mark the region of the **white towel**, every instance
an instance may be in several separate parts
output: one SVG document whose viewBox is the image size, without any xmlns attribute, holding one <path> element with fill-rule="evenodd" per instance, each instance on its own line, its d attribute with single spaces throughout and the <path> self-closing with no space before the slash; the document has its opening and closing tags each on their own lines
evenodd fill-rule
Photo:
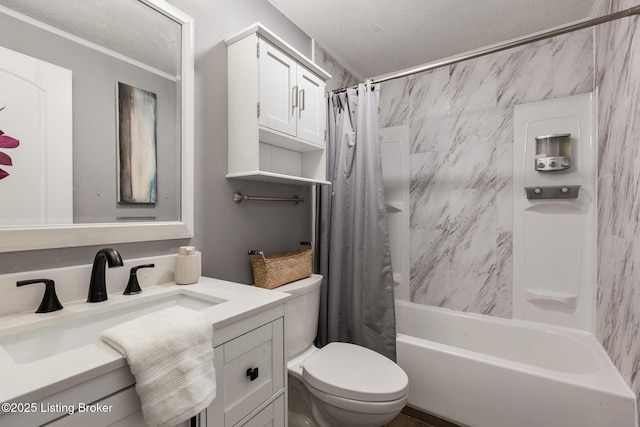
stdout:
<svg viewBox="0 0 640 427">
<path fill-rule="evenodd" d="M 190 418 L 209 406 L 216 394 L 216 382 L 213 361 L 212 326 L 200 312 L 177 306 L 152 313 L 124 323 L 103 332 L 100 337 L 105 342 L 124 355 L 136 380 L 136 390 L 141 399 L 144 418 L 149 425 L 155 427 L 173 426 Z"/>
</svg>

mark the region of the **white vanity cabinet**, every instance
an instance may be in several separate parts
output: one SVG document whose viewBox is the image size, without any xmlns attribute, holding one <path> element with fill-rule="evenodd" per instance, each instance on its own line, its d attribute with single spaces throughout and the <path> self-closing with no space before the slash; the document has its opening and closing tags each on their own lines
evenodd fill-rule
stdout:
<svg viewBox="0 0 640 427">
<path fill-rule="evenodd" d="M 47 425 L 50 427 L 74 427 L 94 425 L 100 426 L 119 427 L 143 427 L 147 426 L 141 408 L 141 402 L 133 385 L 125 389 L 117 392 L 96 402 L 91 405 L 94 409 L 92 411 L 80 412 L 61 418 Z M 191 427 L 191 420 L 188 420 L 175 427 Z"/>
<path fill-rule="evenodd" d="M 216 382 L 216 396 L 211 404 L 193 419 L 181 423 L 179 427 L 263 426 L 267 425 L 283 427 L 287 425 L 287 377 L 284 332 L 284 301 L 288 298 L 288 294 L 202 277 L 198 283 L 190 286 L 189 290 L 210 294 L 225 301 L 202 310 L 212 323 Z M 146 427 L 140 401 L 135 389 L 135 381 L 125 360 L 114 349 L 102 344 L 87 346 L 27 365 L 18 365 L 14 370 L 24 369 L 24 373 L 0 383 L 0 387 L 5 387 L 3 401 L 28 404 L 30 410 L 0 413 L 0 427 L 24 426 L 28 427 L 44 425 L 58 427 L 99 426 Z M 27 393 L 13 393 L 8 389 L 16 385 L 17 378 L 39 381 L 43 372 L 75 370 L 78 365 L 93 366 L 86 370 L 82 368 L 72 375 L 44 380 L 46 384 Z M 185 289 L 177 285 L 166 286 L 166 291 Z M 144 293 L 150 294 L 154 292 L 147 288 Z M 4 354 L 0 347 L 0 358 Z"/>
<path fill-rule="evenodd" d="M 283 307 L 279 306 L 262 313 L 214 330 L 214 359 L 217 386 L 216 397 L 210 406 L 198 415 L 195 425 L 201 427 L 264 426 L 286 426 L 286 371 L 285 364 Z M 64 416 L 48 425 L 55 427 L 76 427 L 90 425 L 95 426 L 142 427 L 146 426 L 140 406 L 140 400 L 135 390 L 133 377 L 126 366 L 115 371 L 48 398 L 46 402 L 91 402 L 92 410 Z M 185 421 L 179 427 L 191 427 L 191 421 Z M 90 389 L 95 397 L 86 396 Z M 99 395 L 104 397 L 95 399 Z"/>
<path fill-rule="evenodd" d="M 255 25 L 226 40 L 228 52 L 228 130 L 229 138 L 228 177 L 299 184 L 326 184 L 326 161 L 325 150 L 326 128 L 326 110 L 325 83 L 330 75 L 261 25 Z"/>
<path fill-rule="evenodd" d="M 266 425 L 285 426 L 286 414 L 286 374 L 284 344 L 284 330 L 283 307 L 281 306 L 231 325 L 227 328 L 214 333 L 217 392 L 215 400 L 205 412 L 201 420 L 201 426 L 205 427 Z"/>
</svg>

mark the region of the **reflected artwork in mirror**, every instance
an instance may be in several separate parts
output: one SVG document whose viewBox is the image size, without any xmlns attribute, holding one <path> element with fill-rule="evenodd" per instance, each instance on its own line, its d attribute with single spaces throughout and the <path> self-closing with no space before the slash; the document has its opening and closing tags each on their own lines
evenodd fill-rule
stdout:
<svg viewBox="0 0 640 427">
<path fill-rule="evenodd" d="M 58 224 L 71 224 L 73 220 L 73 192 L 72 171 L 73 165 L 72 142 L 72 72 L 73 71 L 0 46 L 0 102 L 4 108 L 0 114 L 0 128 L 7 134 L 19 137 L 20 144 L 13 148 L 11 155 L 11 174 L 0 182 L 0 199 L 3 203 L 0 215 L 0 226 Z"/>
<path fill-rule="evenodd" d="M 118 203 L 157 203 L 156 125 L 156 113 L 157 97 L 155 93 L 147 91 L 118 82 L 118 179 Z"/>
<path fill-rule="evenodd" d="M 19 146 L 19 140 L 7 135 L 0 129 L 0 148 L 7 149 L 11 149 L 15 148 Z M 5 166 L 12 166 L 13 162 L 10 156 L 4 152 L 0 152 L 0 165 Z M 0 179 L 6 178 L 10 174 L 6 171 L 0 168 Z M 4 110 L 5 107 L 1 107 L 0 111 Z M 2 200 L 1 196 L 0 200 Z"/>
<path fill-rule="evenodd" d="M 43 2 L 39 0 L 0 0 L 0 23 L 6 36 L 0 40 L 0 108 L 9 105 L 0 115 L 0 128 L 8 135 L 19 135 L 20 146 L 11 157 L 0 148 L 3 169 L 9 176 L 0 181 L 0 196 L 4 203 L 0 215 L 0 252 L 8 251 L 192 237 L 193 218 L 193 19 L 163 0 L 100 0 Z M 125 112 L 118 104 L 119 86 L 122 81 L 131 91 L 131 98 L 143 100 Z M 29 67 L 40 72 L 30 72 L 44 78 L 51 89 L 22 76 L 29 76 Z M 123 117 L 136 125 L 123 134 L 120 127 Z M 122 149 L 131 150 L 124 158 Z M 140 140 L 141 130 L 147 132 Z"/>
</svg>

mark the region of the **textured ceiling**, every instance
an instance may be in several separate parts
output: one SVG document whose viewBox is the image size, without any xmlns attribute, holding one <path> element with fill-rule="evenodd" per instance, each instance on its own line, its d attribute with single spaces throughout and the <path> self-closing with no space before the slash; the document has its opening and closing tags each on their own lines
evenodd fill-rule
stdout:
<svg viewBox="0 0 640 427">
<path fill-rule="evenodd" d="M 526 35 L 570 22 L 587 18 L 600 8 L 601 0 L 374 0 L 269 0 L 273 5 L 347 67 L 357 78 L 375 77 Z"/>
<path fill-rule="evenodd" d="M 179 24 L 138 1 L 123 0 L 0 0 L 0 5 L 84 39 L 112 50 L 174 76 L 178 75 L 181 40 L 181 28 Z"/>
</svg>

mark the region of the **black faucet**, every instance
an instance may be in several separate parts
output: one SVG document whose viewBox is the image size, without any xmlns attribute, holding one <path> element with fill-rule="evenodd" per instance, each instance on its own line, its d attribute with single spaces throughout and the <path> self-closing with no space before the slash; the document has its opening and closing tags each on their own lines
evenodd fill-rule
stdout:
<svg viewBox="0 0 640 427">
<path fill-rule="evenodd" d="M 108 299 L 105 278 L 105 263 L 108 263 L 109 268 L 123 266 L 123 262 L 121 256 L 115 249 L 109 248 L 105 248 L 98 251 L 94 259 L 89 287 L 87 302 L 100 302 Z"/>
</svg>

